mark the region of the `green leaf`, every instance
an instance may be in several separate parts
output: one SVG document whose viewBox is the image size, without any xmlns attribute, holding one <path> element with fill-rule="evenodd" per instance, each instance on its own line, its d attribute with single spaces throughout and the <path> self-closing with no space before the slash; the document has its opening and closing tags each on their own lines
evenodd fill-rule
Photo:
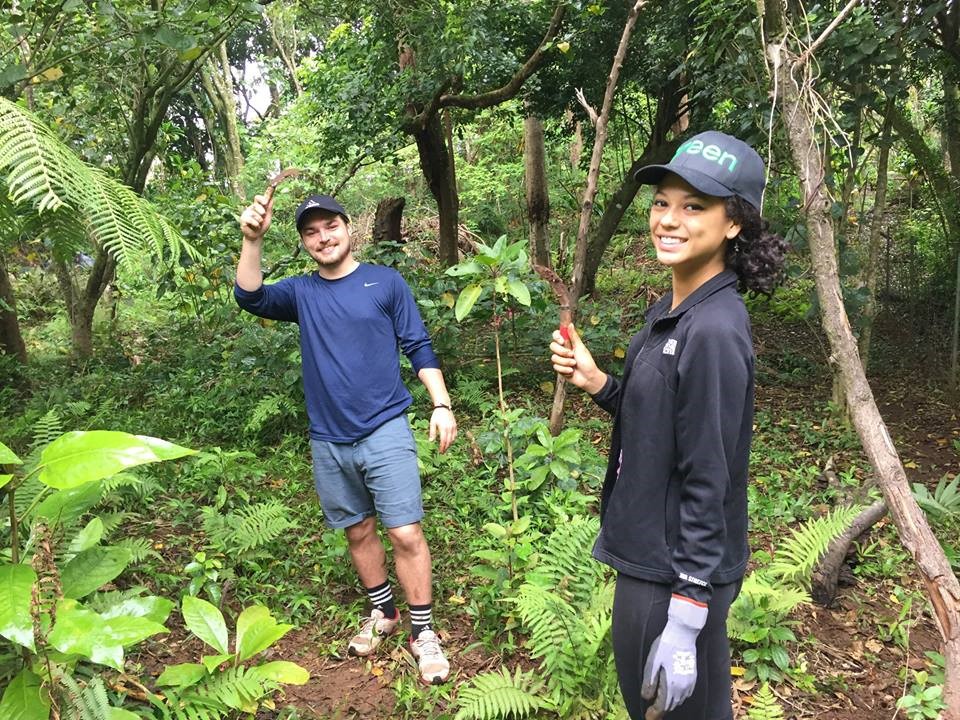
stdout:
<svg viewBox="0 0 960 720">
<path fill-rule="evenodd" d="M 109 720 L 141 720 L 140 716 L 130 711 L 120 708 L 110 708 Z"/>
<path fill-rule="evenodd" d="M 7 485 L 14 476 L 10 474 L 0 474 L 0 488 L 1 488 Z"/>
<path fill-rule="evenodd" d="M 292 629 L 292 625 L 278 624 L 265 606 L 252 606 L 245 609 L 240 615 L 237 621 L 236 633 L 236 651 L 239 662 L 243 662 L 266 649 Z"/>
<path fill-rule="evenodd" d="M 480 285 L 472 284 L 464 288 L 457 299 L 455 309 L 455 316 L 458 322 L 462 321 L 470 312 L 482 293 L 483 289 Z"/>
<path fill-rule="evenodd" d="M 508 280 L 509 293 L 513 297 L 521 304 L 528 307 L 531 303 L 531 299 L 530 292 L 526 284 L 519 280 L 515 279 Z"/>
<path fill-rule="evenodd" d="M 181 33 L 167 25 L 162 25 L 153 36 L 156 41 L 173 49 L 181 53 L 183 53 L 197 46 L 196 40 L 188 35 Z"/>
<path fill-rule="evenodd" d="M 6 465 L 13 464 L 17 465 L 22 464 L 22 460 L 4 444 L 0 441 L 0 465 Z"/>
<path fill-rule="evenodd" d="M 124 648 L 134 645 L 153 635 L 168 632 L 163 625 L 141 617 L 122 616 L 108 619 L 91 610 L 84 608 L 75 601 L 70 599 L 59 602 L 56 623 L 48 638 L 51 645 L 63 653 L 82 655 L 96 663 L 106 665 L 119 671 L 123 670 Z"/>
<path fill-rule="evenodd" d="M 60 489 L 72 488 L 111 476 L 125 469 L 139 465 L 178 458 L 197 452 L 160 439 L 146 436 L 138 436 L 116 431 L 76 431 L 66 433 L 46 447 L 41 455 L 40 462 L 41 471 L 39 479 L 49 486 Z"/>
<path fill-rule="evenodd" d="M 33 514 L 35 518 L 45 518 L 53 525 L 63 524 L 68 525 L 76 521 L 102 499 L 102 488 L 99 482 L 85 484 L 79 487 L 52 493 L 39 504 Z"/>
<path fill-rule="evenodd" d="M 97 545 L 102 538 L 104 529 L 103 522 L 99 517 L 95 517 L 82 529 L 76 535 L 71 542 L 68 548 L 68 553 L 73 554 L 80 553 Z"/>
<path fill-rule="evenodd" d="M 556 478 L 561 479 L 565 478 L 569 473 L 569 469 L 563 461 L 557 460 L 551 461 L 549 467 L 550 471 Z"/>
<path fill-rule="evenodd" d="M 295 685 L 301 685 L 306 684 L 309 680 L 310 676 L 308 671 L 295 663 L 286 661 L 274 661 L 256 667 L 253 671 L 259 676 L 265 679 L 279 683 Z"/>
<path fill-rule="evenodd" d="M 502 539 L 506 537 L 508 531 L 504 527 L 498 524 L 494 523 L 488 523 L 483 526 L 485 530 L 498 539 Z"/>
<path fill-rule="evenodd" d="M 187 628 L 207 644 L 224 654 L 229 653 L 227 628 L 222 613 L 213 605 L 199 598 L 187 596 L 182 599 L 182 612 Z"/>
<path fill-rule="evenodd" d="M 543 484 L 546 479 L 549 472 L 549 467 L 545 465 L 543 466 L 539 466 L 531 471 L 530 477 L 527 483 L 527 488 L 530 490 L 536 490 Z"/>
<path fill-rule="evenodd" d="M 456 277 L 480 274 L 485 272 L 483 267 L 473 260 L 469 260 L 448 268 L 444 274 Z"/>
<path fill-rule="evenodd" d="M 0 566 L 0 635 L 17 644 L 35 650 L 32 620 L 30 612 L 30 608 L 33 584 L 38 580 L 35 573 L 29 565 L 5 565 Z"/>
<path fill-rule="evenodd" d="M 200 661 L 209 673 L 213 673 L 222 664 L 233 659 L 235 655 L 229 654 L 216 654 L 218 655 L 207 656 L 203 656 Z"/>
<path fill-rule="evenodd" d="M 0 716 L 5 720 L 48 720 L 50 704 L 47 694 L 43 691 L 41 678 L 27 669 L 23 669 L 6 688 L 0 701 Z"/>
<path fill-rule="evenodd" d="M 184 663 L 180 664 L 167 666 L 161 675 L 155 680 L 157 685 L 163 687 L 169 686 L 176 687 L 188 687 L 197 683 L 207 676 L 207 670 L 203 665 L 195 663 Z"/>
<path fill-rule="evenodd" d="M 97 546 L 80 553 L 66 564 L 61 573 L 61 579 L 64 597 L 79 599 L 84 597 L 119 576 L 130 562 L 131 554 L 128 549 L 117 547 L 101 547 Z"/>
<path fill-rule="evenodd" d="M 178 57 L 183 62 L 189 62 L 197 58 L 202 54 L 204 49 L 201 47 L 194 47 L 180 53 Z"/>
<path fill-rule="evenodd" d="M 166 598 L 155 596 L 128 598 L 102 612 L 101 616 L 108 619 L 121 616 L 134 617 L 141 617 L 160 624 L 164 623 L 174 607 L 174 603 Z"/>
</svg>

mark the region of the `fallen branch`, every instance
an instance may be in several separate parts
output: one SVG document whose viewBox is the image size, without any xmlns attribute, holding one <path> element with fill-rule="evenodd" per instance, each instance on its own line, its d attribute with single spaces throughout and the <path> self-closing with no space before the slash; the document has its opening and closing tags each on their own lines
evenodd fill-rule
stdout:
<svg viewBox="0 0 960 720">
<path fill-rule="evenodd" d="M 811 586 L 811 596 L 816 603 L 824 607 L 830 607 L 835 599 L 840 572 L 851 545 L 882 518 L 886 515 L 888 509 L 885 501 L 881 499 L 866 507 L 852 522 L 845 532 L 833 540 L 813 570 Z"/>
</svg>

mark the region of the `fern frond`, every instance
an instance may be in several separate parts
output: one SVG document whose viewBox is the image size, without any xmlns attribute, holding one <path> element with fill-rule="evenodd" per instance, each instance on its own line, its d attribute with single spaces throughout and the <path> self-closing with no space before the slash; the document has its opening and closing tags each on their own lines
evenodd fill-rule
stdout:
<svg viewBox="0 0 960 720">
<path fill-rule="evenodd" d="M 253 712 L 261 699 L 280 686 L 277 683 L 266 678 L 252 669 L 239 666 L 210 676 L 194 688 L 197 695 L 201 697 L 206 697 L 233 709 Z"/>
<path fill-rule="evenodd" d="M 29 111 L 0 97 L 0 184 L 6 184 L 9 199 L 13 204 L 33 208 L 45 224 L 48 213 L 69 208 L 71 213 L 53 213 L 50 236 L 55 242 L 55 252 L 64 257 L 58 241 L 73 245 L 77 232 L 62 232 L 70 219 L 99 246 L 112 253 L 121 263 L 149 250 L 159 253 L 163 248 L 170 248 L 177 258 L 183 250 L 195 252 L 168 220 L 164 219 L 150 203 L 99 169 L 83 162 Z"/>
<path fill-rule="evenodd" d="M 163 696 L 154 696 L 150 698 L 151 702 L 159 712 L 160 720 L 222 720 L 232 712 L 230 708 L 215 699 L 198 695 L 191 689 L 180 694 L 169 690 L 165 691 Z"/>
<path fill-rule="evenodd" d="M 92 408 L 91 404 L 82 400 L 70 401 L 64 403 L 64 409 L 68 414 L 76 417 L 86 415 Z"/>
<path fill-rule="evenodd" d="M 34 423 L 33 428 L 33 437 L 31 445 L 31 449 L 35 449 L 47 445 L 61 435 L 63 432 L 61 421 L 59 415 L 56 411 L 51 409 L 47 413 Z"/>
<path fill-rule="evenodd" d="M 584 660 L 581 654 L 585 632 L 584 622 L 574 607 L 558 594 L 537 585 L 523 584 L 514 600 L 524 627 L 530 631 L 528 646 L 531 652 L 531 658 L 542 660 L 542 666 L 551 678 L 575 678 L 579 676 L 578 668 Z"/>
<path fill-rule="evenodd" d="M 817 562 L 835 538 L 843 533 L 860 511 L 858 506 L 839 507 L 822 517 L 809 520 L 799 528 L 791 531 L 790 536 L 776 548 L 773 559 L 767 569 L 770 576 L 806 590 L 810 588 L 811 574 Z"/>
<path fill-rule="evenodd" d="M 584 558 L 588 558 L 599 529 L 599 519 L 592 517 L 574 517 L 567 523 L 559 527 L 550 535 L 542 552 L 539 565 L 527 576 L 527 581 L 553 590 L 571 602 L 578 605 L 587 603 L 608 574 L 604 566 L 599 563 L 584 562 Z"/>
<path fill-rule="evenodd" d="M 111 720 L 113 712 L 103 681 L 99 676 L 93 678 L 83 687 L 69 675 L 62 675 L 59 679 L 63 686 L 66 703 L 61 708 L 61 713 L 64 720 Z"/>
<path fill-rule="evenodd" d="M 112 546 L 127 549 L 130 553 L 130 564 L 137 565 L 143 562 L 149 557 L 153 557 L 159 560 L 163 557 L 154 549 L 149 539 L 140 537 L 127 537 L 111 543 Z"/>
<path fill-rule="evenodd" d="M 748 720 L 785 720 L 784 711 L 767 683 L 763 683 L 759 689 L 752 697 L 752 703 L 748 711 L 747 716 Z"/>
<path fill-rule="evenodd" d="M 735 603 L 741 599 L 748 600 L 754 604 L 758 604 L 762 599 L 766 601 L 765 606 L 772 612 L 785 615 L 792 611 L 798 605 L 812 602 L 809 592 L 804 589 L 770 578 L 759 572 L 752 572 L 744 578 L 740 593 Z"/>
<path fill-rule="evenodd" d="M 240 508 L 225 515 L 220 515 L 214 508 L 206 507 L 202 509 L 204 529 L 213 545 L 225 553 L 236 552 L 246 552 L 257 548 L 279 537 L 285 532 L 295 527 L 296 523 L 287 517 L 290 513 L 289 509 L 279 502 L 271 501 Z"/>
<path fill-rule="evenodd" d="M 541 709 L 548 709 L 552 706 L 546 699 L 538 696 L 544 684 L 535 677 L 534 673 L 525 673 L 518 667 L 513 675 L 504 666 L 499 670 L 475 676 L 472 680 L 460 687 L 457 702 L 458 711 L 454 720 L 520 720 L 530 716 Z"/>
<path fill-rule="evenodd" d="M 273 417 L 290 415 L 295 411 L 290 399 L 280 394 L 272 393 L 262 397 L 254 408 L 244 429 L 248 433 L 255 433 L 262 429 L 268 420 Z"/>
</svg>

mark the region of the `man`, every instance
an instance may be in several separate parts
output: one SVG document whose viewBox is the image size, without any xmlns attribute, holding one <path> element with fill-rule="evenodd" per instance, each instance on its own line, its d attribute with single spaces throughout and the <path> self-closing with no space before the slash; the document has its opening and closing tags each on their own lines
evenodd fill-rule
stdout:
<svg viewBox="0 0 960 720">
<path fill-rule="evenodd" d="M 260 317 L 299 323 L 304 390 L 309 420 L 315 485 L 328 526 L 345 529 L 352 561 L 374 607 L 348 645 L 349 655 L 371 655 L 384 637 L 396 631 L 400 618 L 387 577 L 385 551 L 376 530 L 376 515 L 386 528 L 394 550 L 397 575 L 411 612 L 411 653 L 417 658 L 422 682 L 439 685 L 449 676 L 449 666 L 432 625 L 431 556 L 420 525 L 423 514 L 415 444 L 405 413 L 413 400 L 400 379 L 398 343 L 432 398 L 429 440 L 438 439 L 440 452 L 445 452 L 456 437 L 457 427 L 439 364 L 409 287 L 394 269 L 356 262 L 352 253 L 349 219 L 343 207 L 331 196 L 313 194 L 296 209 L 296 224 L 303 246 L 317 264 L 317 271 L 266 285 L 262 283 L 261 254 L 263 239 L 272 222 L 273 200 L 259 195 L 241 214 L 242 247 L 236 275 L 235 296 L 240 307 Z"/>
</svg>

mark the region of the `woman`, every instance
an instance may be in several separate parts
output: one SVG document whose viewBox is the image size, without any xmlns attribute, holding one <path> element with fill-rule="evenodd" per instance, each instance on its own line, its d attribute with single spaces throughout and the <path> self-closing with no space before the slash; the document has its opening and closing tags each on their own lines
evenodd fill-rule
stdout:
<svg viewBox="0 0 960 720">
<path fill-rule="evenodd" d="M 739 290 L 770 294 L 782 278 L 787 243 L 769 231 L 759 212 L 765 180 L 763 162 L 754 150 L 740 140 L 718 132 L 704 132 L 682 144 L 669 164 L 643 167 L 635 176 L 640 183 L 657 185 L 648 221 L 658 260 L 672 270 L 672 290 L 648 310 L 646 326 L 631 341 L 620 381 L 600 370 L 572 326 L 569 343 L 556 331 L 551 346 L 553 368 L 583 390 L 614 417 L 610 457 L 601 500 L 601 530 L 592 554 L 618 571 L 612 622 L 613 644 L 620 686 L 631 718 L 641 719 L 650 704 L 671 720 L 731 720 L 730 661 L 726 629 L 727 612 L 738 592 L 748 559 L 746 488 L 753 418 L 754 360 L 750 323 Z"/>
</svg>

